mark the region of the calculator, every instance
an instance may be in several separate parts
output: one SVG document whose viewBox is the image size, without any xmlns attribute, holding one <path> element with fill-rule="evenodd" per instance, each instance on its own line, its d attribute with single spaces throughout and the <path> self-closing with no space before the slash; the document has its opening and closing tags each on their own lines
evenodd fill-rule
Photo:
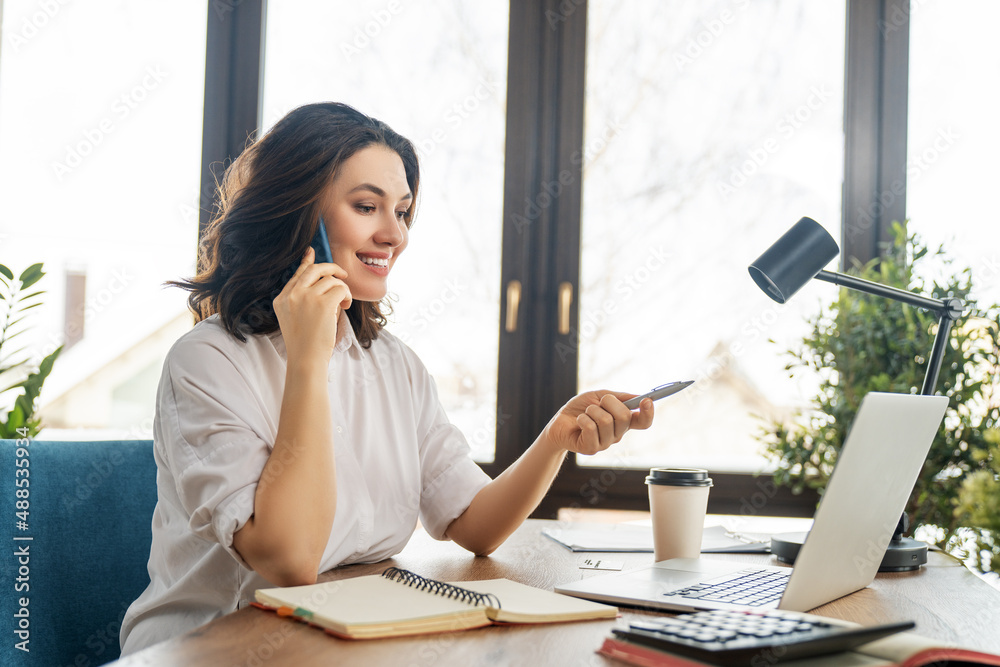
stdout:
<svg viewBox="0 0 1000 667">
<path fill-rule="evenodd" d="M 684 614 L 674 617 L 650 617 L 630 622 L 628 629 L 611 630 L 618 638 L 716 665 L 732 666 L 772 664 L 788 660 L 841 652 L 892 634 L 913 628 L 913 621 L 865 627 L 847 627 L 832 623 L 822 617 L 795 612 L 776 610 L 717 610 Z"/>
</svg>

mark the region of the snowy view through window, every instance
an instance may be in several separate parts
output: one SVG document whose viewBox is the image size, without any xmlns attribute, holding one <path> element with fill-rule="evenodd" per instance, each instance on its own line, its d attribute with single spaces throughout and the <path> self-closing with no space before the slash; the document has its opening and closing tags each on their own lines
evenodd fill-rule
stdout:
<svg viewBox="0 0 1000 667">
<path fill-rule="evenodd" d="M 745 267 L 803 214 L 815 218 L 839 239 L 843 169 L 845 1 L 739 0 L 697 3 L 594 0 L 588 3 L 585 133 L 578 156 L 584 167 L 579 336 L 579 389 L 610 388 L 639 392 L 668 381 L 694 379 L 696 386 L 658 405 L 656 426 L 581 464 L 644 467 L 665 462 L 724 470 L 759 470 L 765 465 L 756 439 L 757 415 L 784 417 L 811 397 L 817 378 L 788 379 L 782 352 L 807 333 L 806 319 L 834 297 L 835 288 L 816 282 L 779 307 L 752 284 Z M 61 341 L 65 311 L 84 308 L 85 337 L 59 359 L 41 397 L 49 437 L 148 437 L 160 365 L 171 343 L 190 326 L 182 291 L 162 289 L 163 281 L 192 274 L 196 240 L 207 3 L 55 3 L 51 17 L 33 0 L 5 0 L 0 70 L 0 261 L 16 271 L 44 261 L 48 293 L 24 342 L 43 352 Z M 409 247 L 389 282 L 395 309 L 389 327 L 416 350 L 437 380 L 442 401 L 483 462 L 494 458 L 508 30 L 507 2 L 454 0 L 330 2 L 285 0 L 267 4 L 263 99 L 264 130 L 296 105 L 323 100 L 341 100 L 385 121 L 417 144 L 422 161 L 420 204 Z M 948 1 L 913 2 L 911 37 L 908 194 L 911 228 L 973 270 L 981 299 L 1000 302 L 1000 226 L 981 198 L 998 178 L 995 116 L 1000 49 L 986 32 L 1000 20 L 1000 4 L 981 0 Z M 75 303 L 67 294 L 68 276 L 86 274 L 86 290 Z"/>
</svg>

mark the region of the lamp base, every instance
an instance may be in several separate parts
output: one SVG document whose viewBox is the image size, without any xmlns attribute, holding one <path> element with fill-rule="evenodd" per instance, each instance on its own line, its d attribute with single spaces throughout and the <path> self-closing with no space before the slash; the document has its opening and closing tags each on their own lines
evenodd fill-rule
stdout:
<svg viewBox="0 0 1000 667">
<path fill-rule="evenodd" d="M 897 572 L 917 570 L 922 565 L 927 562 L 927 544 L 908 538 L 902 537 L 890 541 L 878 570 L 880 572 Z M 771 553 L 781 562 L 793 564 L 808 533 L 803 532 L 774 535 L 771 539 Z"/>
</svg>

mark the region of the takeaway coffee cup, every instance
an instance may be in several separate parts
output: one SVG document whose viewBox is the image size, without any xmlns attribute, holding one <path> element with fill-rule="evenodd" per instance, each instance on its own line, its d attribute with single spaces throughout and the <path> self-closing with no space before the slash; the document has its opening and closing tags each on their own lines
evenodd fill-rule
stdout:
<svg viewBox="0 0 1000 667">
<path fill-rule="evenodd" d="M 708 497 L 712 481 L 705 469 L 653 468 L 646 478 L 650 505 L 654 543 L 654 556 L 656 562 L 673 558 L 699 558 Z"/>
</svg>

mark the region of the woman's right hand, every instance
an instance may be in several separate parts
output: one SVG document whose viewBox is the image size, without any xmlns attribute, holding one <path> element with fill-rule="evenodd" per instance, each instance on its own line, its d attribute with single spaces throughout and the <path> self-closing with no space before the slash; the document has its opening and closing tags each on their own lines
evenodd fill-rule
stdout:
<svg viewBox="0 0 1000 667">
<path fill-rule="evenodd" d="M 250 567 L 275 586 L 292 586 L 315 583 L 337 510 L 336 466 L 327 370 L 336 344 L 340 310 L 351 306 L 352 296 L 344 280 L 347 271 L 333 263 L 314 263 L 315 251 L 310 247 L 291 278 L 272 302 L 286 347 L 287 363 L 280 414 L 273 447 L 256 488 L 253 515 L 233 536 L 233 547 Z"/>
<path fill-rule="evenodd" d="M 296 362 L 300 360 L 330 362 L 336 342 L 338 321 L 341 309 L 348 309 L 353 301 L 349 288 L 344 281 L 348 273 L 335 263 L 314 263 L 315 251 L 311 246 L 306 252 L 300 265 L 273 302 L 274 309 L 285 344 L 289 363 Z"/>
</svg>

